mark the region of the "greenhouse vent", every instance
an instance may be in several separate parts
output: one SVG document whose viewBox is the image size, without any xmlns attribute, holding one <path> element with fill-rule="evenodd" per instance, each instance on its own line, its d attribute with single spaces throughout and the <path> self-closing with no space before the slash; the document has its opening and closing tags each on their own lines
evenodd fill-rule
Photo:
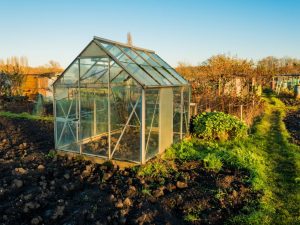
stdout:
<svg viewBox="0 0 300 225">
<path fill-rule="evenodd" d="M 120 43 L 97 37 L 95 37 L 79 55 L 58 78 L 53 85 L 54 100 L 55 142 L 56 150 L 71 152 L 95 157 L 140 163 L 144 163 L 159 153 L 161 153 L 173 143 L 181 139 L 187 134 L 189 127 L 190 84 L 153 51 Z"/>
</svg>

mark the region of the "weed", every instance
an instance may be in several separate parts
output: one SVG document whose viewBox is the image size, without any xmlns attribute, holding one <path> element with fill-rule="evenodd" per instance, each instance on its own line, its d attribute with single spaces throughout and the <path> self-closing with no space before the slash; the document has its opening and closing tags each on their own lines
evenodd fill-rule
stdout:
<svg viewBox="0 0 300 225">
<path fill-rule="evenodd" d="M 188 222 L 194 222 L 199 220 L 199 216 L 195 214 L 191 213 L 187 214 L 185 217 L 184 215 L 184 220 Z"/>
<path fill-rule="evenodd" d="M 167 164 L 162 161 L 158 162 L 159 161 L 154 162 L 150 162 L 145 165 L 139 168 L 138 175 L 144 177 L 148 177 L 146 176 L 158 178 L 161 177 L 168 177 L 168 176 L 172 169 L 166 166 L 166 165 Z"/>
<path fill-rule="evenodd" d="M 222 200 L 223 200 L 226 195 L 227 194 L 220 189 L 219 188 L 216 194 L 215 193 L 215 198 L 221 201 Z"/>
<path fill-rule="evenodd" d="M 48 158 L 53 159 L 57 154 L 58 153 L 54 150 L 50 150 L 46 156 Z"/>
<path fill-rule="evenodd" d="M 146 189 L 142 189 L 142 194 L 149 196 L 153 196 L 151 195 L 151 191 L 150 190 L 145 188 Z"/>
<path fill-rule="evenodd" d="M 204 167 L 207 169 L 211 170 L 215 172 L 219 172 L 222 167 L 223 163 L 221 161 L 220 157 L 218 157 L 214 154 L 210 153 L 206 155 L 203 160 L 204 162 Z"/>
</svg>

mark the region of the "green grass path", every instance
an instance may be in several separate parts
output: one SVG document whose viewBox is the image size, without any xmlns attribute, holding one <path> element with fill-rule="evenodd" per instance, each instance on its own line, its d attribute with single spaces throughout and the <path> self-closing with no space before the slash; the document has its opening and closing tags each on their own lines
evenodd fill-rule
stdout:
<svg viewBox="0 0 300 225">
<path fill-rule="evenodd" d="M 262 149 L 267 167 L 267 185 L 266 189 L 270 194 L 266 202 L 266 213 L 263 221 L 273 224 L 300 224 L 300 188 L 299 184 L 300 170 L 300 155 L 299 147 L 289 142 L 290 136 L 286 129 L 283 121 L 287 108 L 281 101 L 276 98 L 268 95 L 265 99 L 266 101 L 266 110 L 261 120 L 257 125 L 254 140 L 261 143 Z"/>
</svg>

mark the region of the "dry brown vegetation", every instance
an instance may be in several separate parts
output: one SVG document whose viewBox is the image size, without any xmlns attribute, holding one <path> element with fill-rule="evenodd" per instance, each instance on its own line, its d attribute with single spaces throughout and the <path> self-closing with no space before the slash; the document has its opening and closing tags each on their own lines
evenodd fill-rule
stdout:
<svg viewBox="0 0 300 225">
<path fill-rule="evenodd" d="M 16 57 L 14 56 L 2 61 L 0 58 L 0 95 L 20 95 L 22 91 L 21 88 L 24 81 L 26 75 L 32 75 L 30 74 L 39 75 L 50 75 L 61 72 L 62 70 L 61 66 L 57 62 L 53 61 L 49 61 L 49 64 L 44 65 L 36 67 L 32 67 L 28 65 L 28 59 L 25 57 Z"/>
<path fill-rule="evenodd" d="M 289 58 L 277 58 L 270 56 L 263 59 L 255 63 L 251 60 L 223 55 L 217 55 L 210 58 L 198 66 L 194 66 L 184 63 L 180 63 L 176 69 L 179 73 L 189 80 L 192 86 L 192 102 L 197 103 L 198 112 L 207 111 L 221 111 L 241 117 L 241 109 L 243 113 L 242 117 L 248 124 L 260 113 L 261 105 L 259 96 L 261 92 L 262 88 L 270 88 L 273 75 L 292 74 L 300 74 L 300 60 Z"/>
</svg>

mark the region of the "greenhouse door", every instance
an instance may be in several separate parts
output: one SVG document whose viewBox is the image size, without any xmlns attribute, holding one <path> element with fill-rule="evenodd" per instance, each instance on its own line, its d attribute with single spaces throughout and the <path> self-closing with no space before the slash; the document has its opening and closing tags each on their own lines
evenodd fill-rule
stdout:
<svg viewBox="0 0 300 225">
<path fill-rule="evenodd" d="M 79 152 L 78 137 L 79 120 L 78 113 L 79 108 L 78 93 L 78 88 L 56 88 L 55 92 L 56 98 L 55 102 L 56 114 L 56 148 L 62 150 L 72 151 Z"/>
</svg>

